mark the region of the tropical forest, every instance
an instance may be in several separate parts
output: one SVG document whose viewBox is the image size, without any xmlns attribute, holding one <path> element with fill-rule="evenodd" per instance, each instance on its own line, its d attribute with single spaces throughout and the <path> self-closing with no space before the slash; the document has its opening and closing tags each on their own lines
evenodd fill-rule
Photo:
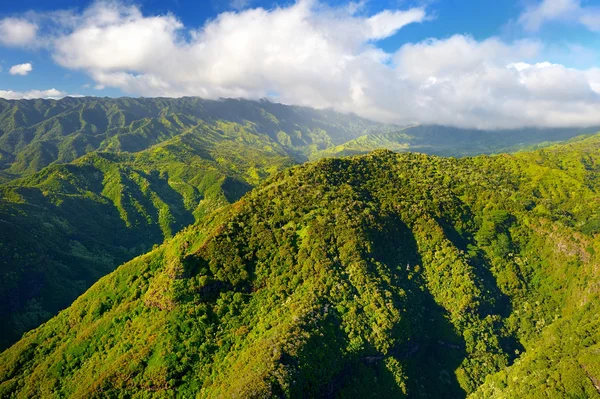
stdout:
<svg viewBox="0 0 600 399">
<path fill-rule="evenodd" d="M 93 0 L 63 1 L 22 0 L 0 3 L 0 399 L 313 399 L 600 399 L 600 61 L 597 50 L 600 28 L 600 8 L 593 0 L 464 1 L 394 0 Z"/>
</svg>

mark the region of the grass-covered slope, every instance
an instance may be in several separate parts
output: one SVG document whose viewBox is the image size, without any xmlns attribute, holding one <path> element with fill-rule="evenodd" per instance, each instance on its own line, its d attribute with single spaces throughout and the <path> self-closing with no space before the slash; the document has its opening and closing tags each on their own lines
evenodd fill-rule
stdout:
<svg viewBox="0 0 600 399">
<path fill-rule="evenodd" d="M 68 308 L 0 355 L 0 395 L 8 397 L 345 397 L 465 397 L 595 397 L 600 376 L 600 307 L 598 277 L 600 254 L 598 187 L 600 136 L 564 146 L 531 153 L 454 160 L 415 154 L 376 153 L 354 158 L 321 161 L 281 172 L 234 204 L 211 214 L 153 251 L 132 260 L 98 282 Z"/>
<path fill-rule="evenodd" d="M 52 165 L 35 174 L 0 185 L 0 322 L 3 326 L 0 335 L 0 347 L 4 348 L 19 339 L 23 332 L 35 327 L 68 305 L 88 287 L 120 264 L 147 251 L 211 211 L 238 199 L 254 185 L 271 174 L 294 163 L 281 149 L 267 148 L 258 140 L 205 127 L 194 129 L 147 150 L 133 154 L 127 153 L 93 152 L 66 165 Z"/>
</svg>

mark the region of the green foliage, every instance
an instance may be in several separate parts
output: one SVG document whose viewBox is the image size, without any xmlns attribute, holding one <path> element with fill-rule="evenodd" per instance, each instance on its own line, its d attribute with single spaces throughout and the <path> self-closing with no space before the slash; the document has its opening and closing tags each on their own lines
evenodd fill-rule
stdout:
<svg viewBox="0 0 600 399">
<path fill-rule="evenodd" d="M 146 251 L 213 210 L 236 200 L 265 177 L 292 164 L 292 160 L 276 151 L 249 144 L 245 146 L 243 159 L 236 154 L 237 145 L 226 140 L 210 141 L 218 132 L 207 129 L 185 133 L 152 148 L 135 154 L 123 153 L 93 152 L 68 165 L 53 165 L 28 177 L 11 181 L 0 186 L 0 245 L 2 256 L 0 263 L 0 321 L 5 326 L 0 334 L 0 347 L 4 347 L 20 338 L 23 332 L 35 327 L 69 304 L 93 283 L 122 263 Z M 30 303 L 38 304 L 32 309 Z"/>
<path fill-rule="evenodd" d="M 403 128 L 380 130 L 310 154 L 311 159 L 317 159 L 362 154 L 378 149 L 386 149 L 397 152 L 413 151 L 444 156 L 469 156 L 481 154 L 489 154 L 505 152 L 513 152 L 526 149 L 533 150 L 551 145 L 558 141 L 570 139 L 578 135 L 598 132 L 598 127 L 579 129 L 523 129 L 486 131 L 439 126 L 416 125 Z"/>
<path fill-rule="evenodd" d="M 347 141 L 374 130 L 384 131 L 391 128 L 351 115 L 344 115 L 329 111 L 319 111 L 303 107 L 286 106 L 265 101 L 227 100 L 213 101 L 196 98 L 120 98 L 116 99 L 87 97 L 83 98 L 67 98 L 60 100 L 30 100 L 8 101 L 0 99 L 0 169 L 9 176 L 30 174 L 52 164 L 70 162 L 87 153 L 97 150 L 116 152 L 138 152 L 193 130 L 199 133 L 213 131 L 200 139 L 213 143 L 228 139 L 239 145 L 259 145 L 266 149 L 277 149 L 302 160 L 312 151 L 318 150 Z"/>
<path fill-rule="evenodd" d="M 238 202 L 210 213 L 146 255 L 135 258 L 103 278 L 63 312 L 35 330 L 0 355 L 0 397 L 340 397 L 594 397 L 600 377 L 600 327 L 598 275 L 600 238 L 584 227 L 598 216 L 598 175 L 600 136 L 531 153 L 458 159 L 378 151 L 362 157 L 331 159 L 285 169 L 242 197 Z M 86 254 L 81 247 L 73 245 L 75 253 Z"/>
<path fill-rule="evenodd" d="M 61 100 L 0 101 L 0 182 L 6 182 L 0 189 L 0 221 L 4 226 L 0 233 L 3 257 L 0 263 L 0 321 L 5 327 L 0 334 L 0 349 L 17 340 L 23 332 L 34 327 L 67 305 L 100 277 L 124 262 L 172 236 L 182 228 L 226 204 L 236 200 L 252 187 L 279 170 L 305 158 L 308 152 L 351 139 L 383 125 L 349 115 L 270 103 L 239 100 L 208 101 L 197 98 L 167 99 L 150 99 L 66 98 Z M 42 307 L 42 312 L 29 311 L 27 305 L 32 299 Z"/>
</svg>

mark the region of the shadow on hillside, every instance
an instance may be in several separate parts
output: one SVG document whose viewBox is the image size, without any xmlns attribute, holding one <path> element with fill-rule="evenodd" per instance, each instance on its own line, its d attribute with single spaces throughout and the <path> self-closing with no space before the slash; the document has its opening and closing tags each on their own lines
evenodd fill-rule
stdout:
<svg viewBox="0 0 600 399">
<path fill-rule="evenodd" d="M 231 177 L 226 177 L 221 185 L 221 189 L 223 190 L 223 193 L 228 202 L 233 203 L 240 199 L 244 195 L 252 189 L 252 186 L 245 182 L 241 180 Z"/>
<path fill-rule="evenodd" d="M 119 265 L 146 251 L 165 239 L 158 223 L 161 211 L 154 204 L 150 193 L 166 204 L 174 217 L 170 225 L 173 234 L 194 221 L 193 214 L 185 209 L 184 198 L 168 184 L 168 177 L 161 177 L 155 173 L 138 172 L 148 186 L 142 189 L 141 183 L 124 174 L 119 182 L 123 187 L 118 199 L 132 222 L 128 227 L 114 202 L 102 201 L 93 196 L 74 195 L 85 181 L 85 189 L 100 197 L 105 189 L 105 173 L 91 166 L 75 167 L 69 164 L 65 168 L 73 174 L 78 173 L 79 180 L 62 182 L 64 191 L 70 195 L 44 195 L 40 189 L 28 188 L 20 190 L 25 199 L 25 204 L 15 203 L 8 207 L 9 212 L 0 212 L 0 240 L 4 245 L 6 255 L 3 274 L 17 276 L 14 283 L 0 284 L 0 322 L 5 328 L 0 333 L 0 350 L 17 341 L 24 332 L 36 327 L 66 307 L 101 277 L 111 272 Z M 151 216 L 152 224 L 148 225 L 147 218 L 141 212 L 146 212 Z"/>
<path fill-rule="evenodd" d="M 178 232 L 185 227 L 193 223 L 194 219 L 193 215 L 190 211 L 186 209 L 184 197 L 168 183 L 169 178 L 167 174 L 164 176 L 160 177 L 157 172 L 151 173 L 147 173 L 139 172 L 143 177 L 149 181 L 153 190 L 160 200 L 167 204 L 170 211 L 174 217 L 174 219 L 170 226 L 174 234 Z M 154 204 L 149 202 L 145 205 L 150 209 L 155 208 Z M 159 220 L 159 211 L 156 210 L 156 220 Z"/>
<path fill-rule="evenodd" d="M 466 356 L 465 343 L 448 320 L 447 311 L 435 302 L 433 297 L 426 288 L 426 283 L 416 266 L 422 266 L 422 260 L 419 254 L 415 237 L 409 227 L 395 214 L 388 214 L 381 218 L 380 223 L 383 229 L 372 232 L 373 240 L 372 256 L 375 260 L 388 266 L 394 272 L 395 284 L 403 288 L 407 293 L 406 312 L 398 333 L 403 334 L 402 329 L 409 329 L 412 343 L 396 348 L 395 357 L 405 364 L 409 397 L 463 398 L 466 394 L 459 385 L 454 372 L 460 365 Z"/>
<path fill-rule="evenodd" d="M 405 380 L 408 397 L 460 398 L 466 395 L 459 385 L 454 372 L 466 356 L 464 341 L 456 333 L 446 316 L 447 312 L 434 301 L 416 267 L 422 263 L 413 234 L 398 215 L 379 215 L 367 233 L 372 241 L 371 253 L 365 256 L 370 257 L 371 273 L 381 273 L 381 267 L 388 271 L 391 279 L 389 290 L 393 295 L 394 306 L 401 311 L 401 320 L 392 330 L 391 334 L 396 340 L 396 344 L 385 354 L 367 346 L 358 358 L 347 356 L 337 364 L 342 366 L 332 379 L 320 389 L 320 397 L 326 398 L 349 397 L 404 397 L 398 374 L 394 375 L 393 362 L 399 362 Z M 401 288 L 407 295 L 400 295 L 397 288 Z M 334 330 L 343 331 L 339 325 Z"/>
<path fill-rule="evenodd" d="M 466 233 L 462 235 L 447 221 L 441 219 L 437 219 L 438 224 L 441 226 L 447 239 L 457 248 L 469 254 L 470 262 L 477 277 L 482 292 L 487 293 L 481 300 L 481 304 L 479 308 L 479 313 L 482 318 L 495 314 L 499 315 L 504 319 L 510 316 L 513 310 L 512 303 L 510 297 L 502 292 L 497 283 L 497 280 L 491 270 L 491 266 L 483 251 L 469 251 L 469 245 L 475 242 L 474 238 Z M 503 350 L 509 357 L 511 364 L 517 358 L 516 351 L 522 352 L 525 349 L 516 337 L 504 336 L 506 337 L 498 337 Z M 470 210 L 466 207 L 463 211 L 463 217 L 472 218 Z"/>
</svg>

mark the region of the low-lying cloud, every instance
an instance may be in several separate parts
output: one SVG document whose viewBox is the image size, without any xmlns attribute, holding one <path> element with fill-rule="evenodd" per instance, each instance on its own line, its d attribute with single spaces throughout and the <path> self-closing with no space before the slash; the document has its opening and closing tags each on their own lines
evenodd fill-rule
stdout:
<svg viewBox="0 0 600 399">
<path fill-rule="evenodd" d="M 64 13 L 65 28 L 54 32 L 48 48 L 55 62 L 66 68 L 84 71 L 101 87 L 116 87 L 132 95 L 155 96 L 180 96 L 266 98 L 285 103 L 335 109 L 386 122 L 405 123 L 430 123 L 482 128 L 513 128 L 527 126 L 577 126 L 600 125 L 600 70 L 595 68 L 584 70 L 543 62 L 544 44 L 537 41 L 526 40 L 506 42 L 494 37 L 479 42 L 466 34 L 408 44 L 388 53 L 377 47 L 377 41 L 399 33 L 406 25 L 426 22 L 429 17 L 425 8 L 387 10 L 374 15 L 364 15 L 360 5 L 332 8 L 311 0 L 299 0 L 294 4 L 269 10 L 258 8 L 220 14 L 199 29 L 187 29 L 174 14 L 145 16 L 138 7 L 115 2 L 99 2 L 80 13 Z"/>
<path fill-rule="evenodd" d="M 3 98 L 11 100 L 26 99 L 46 98 L 51 99 L 58 99 L 67 96 L 67 93 L 60 91 L 56 89 L 52 88 L 47 90 L 38 90 L 24 91 L 0 90 L 0 98 Z"/>
</svg>

